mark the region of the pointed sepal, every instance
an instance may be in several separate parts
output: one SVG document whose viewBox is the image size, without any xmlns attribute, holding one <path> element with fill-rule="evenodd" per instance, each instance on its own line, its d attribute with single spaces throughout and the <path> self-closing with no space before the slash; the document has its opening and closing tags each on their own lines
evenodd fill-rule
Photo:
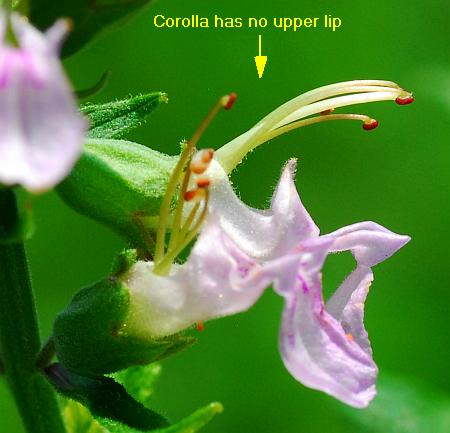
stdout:
<svg viewBox="0 0 450 433">
<path fill-rule="evenodd" d="M 168 99 L 166 94 L 161 92 L 153 92 L 155 93 L 144 94 L 120 100 L 99 104 L 85 104 L 80 107 L 80 111 L 89 119 L 90 127 L 87 137 L 105 139 L 122 138 L 133 129 L 141 125 L 150 114 L 162 103 L 167 103 Z"/>
</svg>

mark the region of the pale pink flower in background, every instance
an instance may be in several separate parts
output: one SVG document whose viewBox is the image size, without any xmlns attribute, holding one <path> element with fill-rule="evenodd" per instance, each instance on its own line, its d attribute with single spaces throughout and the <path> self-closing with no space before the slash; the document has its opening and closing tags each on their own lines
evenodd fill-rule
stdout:
<svg viewBox="0 0 450 433">
<path fill-rule="evenodd" d="M 58 56 L 62 42 L 68 30 L 67 22 L 63 20 L 59 21 L 45 33 L 41 33 L 24 19 L 15 14 L 10 17 L 13 32 L 18 43 L 18 48 L 5 41 L 7 22 L 5 14 L 0 15 L 0 34 L 2 41 L 0 48 L 0 183 L 6 185 L 22 185 L 28 190 L 37 192 L 51 188 L 66 176 L 82 152 L 83 138 L 88 125 L 78 112 L 76 102 Z"/>
</svg>

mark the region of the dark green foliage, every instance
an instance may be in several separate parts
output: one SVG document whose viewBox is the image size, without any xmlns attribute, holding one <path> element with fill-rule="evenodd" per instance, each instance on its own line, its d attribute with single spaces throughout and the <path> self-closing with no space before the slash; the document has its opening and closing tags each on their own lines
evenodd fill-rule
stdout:
<svg viewBox="0 0 450 433">
<path fill-rule="evenodd" d="M 140 431 L 125 424 L 118 421 L 115 421 L 108 417 L 92 416 L 86 408 L 73 400 L 66 401 L 64 409 L 64 417 L 66 422 L 68 433 L 139 433 Z M 113 375 L 114 379 L 125 388 L 128 394 L 147 408 L 150 404 L 150 398 L 153 393 L 155 383 L 161 372 L 161 365 L 157 363 L 149 365 L 129 368 Z M 211 403 L 176 423 L 164 428 L 156 430 L 157 433 L 195 433 L 208 423 L 212 418 L 223 410 L 221 403 Z"/>
<path fill-rule="evenodd" d="M 78 99 L 81 100 L 88 98 L 95 95 L 100 92 L 107 86 L 111 72 L 107 69 L 101 76 L 97 82 L 93 85 L 91 87 L 80 90 L 77 90 L 75 93 Z"/>
<path fill-rule="evenodd" d="M 127 392 L 124 387 L 111 378 L 102 376 L 90 377 L 82 376 L 66 369 L 59 364 L 53 364 L 46 369 L 46 374 L 50 381 L 59 392 L 65 396 L 80 402 L 90 410 L 93 415 L 121 422 L 131 427 L 141 430 L 151 430 L 167 426 L 169 425 L 168 421 L 163 417 L 132 398 Z"/>
<path fill-rule="evenodd" d="M 66 17 L 71 19 L 73 23 L 73 30 L 65 44 L 63 50 L 63 57 L 71 55 L 75 53 L 91 40 L 92 38 L 105 29 L 114 25 L 125 23 L 128 20 L 137 12 L 145 6 L 151 3 L 151 0 L 29 0 L 30 4 L 30 18 L 33 24 L 39 28 L 44 30 L 51 26 L 55 20 L 61 17 Z"/>
</svg>

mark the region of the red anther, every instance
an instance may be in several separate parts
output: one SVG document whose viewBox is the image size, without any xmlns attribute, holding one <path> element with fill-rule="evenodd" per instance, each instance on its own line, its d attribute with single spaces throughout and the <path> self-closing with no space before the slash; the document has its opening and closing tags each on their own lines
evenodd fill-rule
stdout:
<svg viewBox="0 0 450 433">
<path fill-rule="evenodd" d="M 326 115 L 331 114 L 334 110 L 334 108 L 330 108 L 330 109 L 325 110 L 319 113 L 321 115 Z"/>
<path fill-rule="evenodd" d="M 187 201 L 191 201 L 196 197 L 198 190 L 189 190 L 184 193 L 184 200 Z"/>
<path fill-rule="evenodd" d="M 214 155 L 214 149 L 204 149 L 197 152 L 193 157 L 190 164 L 190 169 L 193 173 L 198 174 L 202 174 L 208 167 Z"/>
<path fill-rule="evenodd" d="M 237 94 L 234 92 L 226 96 L 227 99 L 224 102 L 223 108 L 226 110 L 227 110 L 231 109 L 235 102 L 237 98 Z"/>
<path fill-rule="evenodd" d="M 204 163 L 210 163 L 213 158 L 214 154 L 214 150 L 212 149 L 203 149 L 201 152 L 201 161 Z"/>
<path fill-rule="evenodd" d="M 378 121 L 374 119 L 366 123 L 365 124 L 364 122 L 362 126 L 364 130 L 372 130 L 378 127 Z"/>
<path fill-rule="evenodd" d="M 193 173 L 197 174 L 201 174 L 205 172 L 208 167 L 207 165 L 201 162 L 197 162 L 193 161 L 190 165 L 190 169 Z"/>
<path fill-rule="evenodd" d="M 210 183 L 210 179 L 208 177 L 204 176 L 197 178 L 196 183 L 198 188 L 205 188 L 209 187 Z"/>
<path fill-rule="evenodd" d="M 183 197 L 185 201 L 192 202 L 197 202 L 205 198 L 206 194 L 205 189 L 196 189 L 192 190 L 189 190 L 185 192 Z"/>
<path fill-rule="evenodd" d="M 395 101 L 398 105 L 407 105 L 412 103 L 413 101 L 414 103 L 414 97 L 410 95 L 410 96 L 401 97 L 397 97 Z"/>
<path fill-rule="evenodd" d="M 197 330 L 200 332 L 202 332 L 204 329 L 204 322 L 200 321 L 202 322 L 198 322 L 196 326 L 197 326 Z"/>
</svg>

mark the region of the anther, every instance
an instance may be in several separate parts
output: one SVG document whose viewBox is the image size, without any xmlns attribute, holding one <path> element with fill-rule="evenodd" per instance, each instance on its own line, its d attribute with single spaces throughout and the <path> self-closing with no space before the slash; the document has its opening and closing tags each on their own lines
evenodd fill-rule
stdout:
<svg viewBox="0 0 450 433">
<path fill-rule="evenodd" d="M 198 188 L 205 188 L 209 187 L 210 183 L 210 179 L 206 176 L 201 176 L 196 179 L 196 184 Z"/>
<path fill-rule="evenodd" d="M 189 190 L 184 193 L 183 197 L 185 201 L 190 202 L 196 202 L 202 200 L 205 196 L 205 189 L 202 189 L 198 188 L 200 189 Z"/>
<path fill-rule="evenodd" d="M 196 174 L 201 174 L 205 172 L 213 158 L 215 152 L 211 149 L 205 149 L 200 151 L 199 151 L 193 156 L 189 166 L 191 171 Z"/>
<path fill-rule="evenodd" d="M 374 119 L 370 119 L 369 121 L 363 123 L 362 128 L 367 131 L 372 130 L 378 127 L 378 121 Z"/>
<path fill-rule="evenodd" d="M 204 330 L 204 322 L 200 321 L 201 322 L 198 322 L 196 326 L 198 331 L 201 332 Z"/>
<path fill-rule="evenodd" d="M 408 96 L 397 97 L 395 101 L 398 105 L 407 105 L 412 103 L 413 101 L 414 103 L 414 97 L 411 95 L 406 95 Z"/>
<path fill-rule="evenodd" d="M 227 110 L 231 109 L 235 102 L 237 98 L 237 94 L 235 92 L 231 93 L 231 94 L 223 96 L 221 100 L 222 105 L 225 110 Z"/>
<path fill-rule="evenodd" d="M 65 26 L 67 31 L 72 31 L 74 27 L 74 23 L 72 19 L 68 17 L 65 17 L 61 19 L 61 21 Z"/>
<path fill-rule="evenodd" d="M 212 149 L 204 149 L 199 152 L 202 162 L 206 163 L 210 163 L 213 158 L 214 154 L 214 150 Z"/>
<path fill-rule="evenodd" d="M 346 336 L 347 340 L 350 341 L 354 341 L 354 337 L 351 333 L 347 333 Z"/>
</svg>

